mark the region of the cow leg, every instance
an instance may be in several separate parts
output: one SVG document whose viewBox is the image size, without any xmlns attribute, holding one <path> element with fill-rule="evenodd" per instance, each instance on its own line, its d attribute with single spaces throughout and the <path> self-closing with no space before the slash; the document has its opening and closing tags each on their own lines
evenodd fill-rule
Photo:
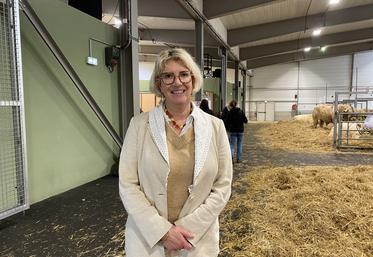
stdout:
<svg viewBox="0 0 373 257">
<path fill-rule="evenodd" d="M 325 121 L 320 120 L 320 127 L 323 128 L 324 122 Z"/>
<path fill-rule="evenodd" d="M 318 120 L 314 118 L 313 119 L 313 127 L 316 128 L 318 123 Z"/>
</svg>

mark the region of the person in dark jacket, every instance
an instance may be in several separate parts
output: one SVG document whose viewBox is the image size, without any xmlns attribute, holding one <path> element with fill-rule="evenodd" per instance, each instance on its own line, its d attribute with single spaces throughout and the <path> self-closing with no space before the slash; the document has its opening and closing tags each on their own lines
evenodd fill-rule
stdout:
<svg viewBox="0 0 373 257">
<path fill-rule="evenodd" d="M 234 100 L 232 100 L 229 105 L 230 107 L 230 111 L 228 112 L 227 119 L 227 128 L 229 133 L 230 143 L 231 152 L 232 156 L 232 160 L 233 160 L 235 149 L 236 143 L 237 145 L 237 149 L 236 153 L 237 163 L 241 162 L 242 144 L 244 128 L 244 123 L 248 122 L 247 118 L 242 110 L 238 107 L 237 106 L 237 102 Z"/>
<path fill-rule="evenodd" d="M 222 111 L 220 117 L 223 121 L 227 132 L 228 132 L 228 126 L 227 121 L 228 115 L 230 108 L 229 110 L 229 106 L 225 106 Z"/>
<path fill-rule="evenodd" d="M 206 99 L 202 99 L 202 100 L 199 106 L 201 110 L 202 110 L 207 113 L 211 115 L 214 115 L 212 110 L 210 109 L 209 108 L 208 100 Z"/>
</svg>

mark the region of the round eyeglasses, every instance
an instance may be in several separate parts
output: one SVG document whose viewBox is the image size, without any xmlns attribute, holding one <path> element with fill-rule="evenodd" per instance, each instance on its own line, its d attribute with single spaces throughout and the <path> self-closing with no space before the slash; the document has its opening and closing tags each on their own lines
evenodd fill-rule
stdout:
<svg viewBox="0 0 373 257">
<path fill-rule="evenodd" d="M 185 84 L 191 82 L 193 74 L 189 71 L 183 71 L 176 75 L 173 73 L 162 73 L 159 77 L 162 82 L 166 85 L 172 85 L 175 81 L 176 77 L 178 77 L 181 83 Z"/>
</svg>

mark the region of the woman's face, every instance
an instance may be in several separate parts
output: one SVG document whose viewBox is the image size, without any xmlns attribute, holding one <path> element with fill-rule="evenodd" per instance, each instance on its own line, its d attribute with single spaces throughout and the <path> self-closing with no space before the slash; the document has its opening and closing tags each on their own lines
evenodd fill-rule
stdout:
<svg viewBox="0 0 373 257">
<path fill-rule="evenodd" d="M 166 64 L 164 69 L 160 76 L 160 90 L 164 96 L 167 104 L 171 105 L 190 104 L 191 98 L 193 87 L 193 81 L 191 72 L 179 61 L 170 60 Z"/>
</svg>

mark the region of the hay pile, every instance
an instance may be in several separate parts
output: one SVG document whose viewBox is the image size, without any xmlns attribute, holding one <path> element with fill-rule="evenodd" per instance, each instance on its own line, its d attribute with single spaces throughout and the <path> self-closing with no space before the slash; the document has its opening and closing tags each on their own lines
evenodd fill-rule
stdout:
<svg viewBox="0 0 373 257">
<path fill-rule="evenodd" d="M 259 130 L 258 135 L 266 147 L 291 151 L 323 152 L 328 152 L 335 151 L 332 145 L 332 140 L 329 136 L 331 125 L 325 128 L 319 128 L 314 129 L 312 126 L 312 117 L 311 120 L 297 120 L 281 121 L 274 123 L 267 124 Z"/>
<path fill-rule="evenodd" d="M 276 168 L 266 167 L 259 168 L 234 182 L 234 189 L 232 197 L 221 217 L 221 256 L 250 257 L 287 257 L 291 256 L 304 257 L 316 256 L 321 257 L 345 257 L 350 256 L 373 257 L 373 166 L 337 167 L 280 167 Z"/>
</svg>

